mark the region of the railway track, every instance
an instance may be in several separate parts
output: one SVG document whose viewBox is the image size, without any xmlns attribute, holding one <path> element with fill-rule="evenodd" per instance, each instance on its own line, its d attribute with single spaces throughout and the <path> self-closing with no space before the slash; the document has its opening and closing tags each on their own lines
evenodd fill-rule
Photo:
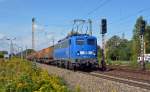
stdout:
<svg viewBox="0 0 150 92">
<path fill-rule="evenodd" d="M 90 72 L 77 70 L 78 71 L 74 71 L 76 72 L 88 75 L 94 76 L 100 78 L 109 80 L 121 83 L 136 87 L 142 88 L 145 89 L 150 90 L 150 83 L 144 80 L 139 80 L 135 78 L 136 79 L 132 78 L 124 77 L 113 75 L 105 74 L 105 72 L 94 71 Z M 55 65 L 50 65 L 53 66 Z M 150 81 L 149 79 L 148 81 Z"/>
<path fill-rule="evenodd" d="M 77 71 L 77 72 L 87 74 L 85 75 L 89 75 L 101 78 L 113 81 L 122 83 L 127 84 L 131 86 L 138 87 L 150 90 L 150 83 L 140 81 L 128 79 L 126 78 L 122 78 L 118 77 L 105 74 L 101 73 L 93 72 L 86 73 L 88 72 Z"/>
</svg>

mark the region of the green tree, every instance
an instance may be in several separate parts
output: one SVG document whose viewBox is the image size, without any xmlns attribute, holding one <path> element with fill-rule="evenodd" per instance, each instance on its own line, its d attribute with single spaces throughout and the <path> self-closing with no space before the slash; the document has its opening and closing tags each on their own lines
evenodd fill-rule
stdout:
<svg viewBox="0 0 150 92">
<path fill-rule="evenodd" d="M 131 41 L 129 41 L 126 39 L 121 39 L 120 43 L 118 47 L 120 48 L 118 48 L 119 50 L 119 60 L 125 60 L 129 61 L 131 58 Z"/>
<path fill-rule="evenodd" d="M 3 58 L 4 56 L 4 55 L 1 51 L 0 53 L 0 58 Z"/>
<path fill-rule="evenodd" d="M 4 58 L 4 55 L 9 53 L 7 52 L 9 51 L 0 51 L 0 58 Z"/>
<path fill-rule="evenodd" d="M 116 36 L 111 37 L 107 42 L 106 44 L 107 54 L 107 59 L 116 60 L 130 60 L 131 52 L 131 41 L 126 40 L 128 39 L 120 38 L 121 37 L 114 35 Z"/>
<path fill-rule="evenodd" d="M 118 48 L 117 50 L 119 43 L 120 45 L 120 37 L 119 37 L 115 35 L 116 36 L 111 37 L 106 43 L 106 47 L 107 51 L 106 53 L 107 53 L 106 57 L 107 55 L 107 59 L 116 60 L 118 60 L 119 53 Z"/>
</svg>

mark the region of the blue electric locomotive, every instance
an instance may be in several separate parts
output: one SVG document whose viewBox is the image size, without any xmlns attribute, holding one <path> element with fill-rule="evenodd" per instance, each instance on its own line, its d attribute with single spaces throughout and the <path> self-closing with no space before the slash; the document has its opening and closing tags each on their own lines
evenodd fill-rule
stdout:
<svg viewBox="0 0 150 92">
<path fill-rule="evenodd" d="M 54 46 L 54 50 L 53 54 L 54 60 L 58 61 L 57 62 L 57 65 L 61 65 L 61 66 L 63 65 L 68 68 L 73 67 L 73 68 L 78 67 L 84 67 L 82 66 L 91 67 L 96 67 L 94 66 L 98 65 L 97 54 L 97 41 L 96 37 L 88 35 L 89 34 L 77 34 L 69 36 L 62 40 L 58 41 L 58 43 Z"/>
</svg>

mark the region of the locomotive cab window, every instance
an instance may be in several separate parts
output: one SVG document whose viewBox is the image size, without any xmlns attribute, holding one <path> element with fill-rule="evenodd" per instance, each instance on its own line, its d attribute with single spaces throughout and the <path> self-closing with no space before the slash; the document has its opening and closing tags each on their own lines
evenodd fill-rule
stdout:
<svg viewBox="0 0 150 92">
<path fill-rule="evenodd" d="M 87 42 L 88 45 L 95 45 L 96 43 L 95 39 L 88 39 Z"/>
<path fill-rule="evenodd" d="M 79 45 L 83 45 L 84 43 L 84 39 L 76 39 L 76 44 Z"/>
</svg>

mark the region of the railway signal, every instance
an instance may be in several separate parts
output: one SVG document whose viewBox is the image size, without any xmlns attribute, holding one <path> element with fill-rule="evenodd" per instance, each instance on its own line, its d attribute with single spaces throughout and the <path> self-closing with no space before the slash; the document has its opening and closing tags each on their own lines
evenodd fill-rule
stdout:
<svg viewBox="0 0 150 92">
<path fill-rule="evenodd" d="M 106 19 L 102 19 L 101 22 L 101 27 L 102 41 L 102 61 L 101 59 L 102 70 L 105 71 L 106 69 L 105 55 L 104 51 L 105 53 L 105 35 L 107 32 L 107 20 Z"/>
<path fill-rule="evenodd" d="M 142 70 L 145 70 L 145 66 L 144 55 L 145 54 L 144 51 L 145 50 L 144 43 L 144 35 L 146 24 L 146 23 L 143 19 L 141 22 L 140 31 L 141 45 L 141 51 L 142 63 L 141 61 L 142 66 Z"/>
<path fill-rule="evenodd" d="M 101 29 L 102 27 L 101 34 L 103 34 L 107 33 L 107 20 L 106 19 L 102 19 L 101 24 Z"/>
</svg>

